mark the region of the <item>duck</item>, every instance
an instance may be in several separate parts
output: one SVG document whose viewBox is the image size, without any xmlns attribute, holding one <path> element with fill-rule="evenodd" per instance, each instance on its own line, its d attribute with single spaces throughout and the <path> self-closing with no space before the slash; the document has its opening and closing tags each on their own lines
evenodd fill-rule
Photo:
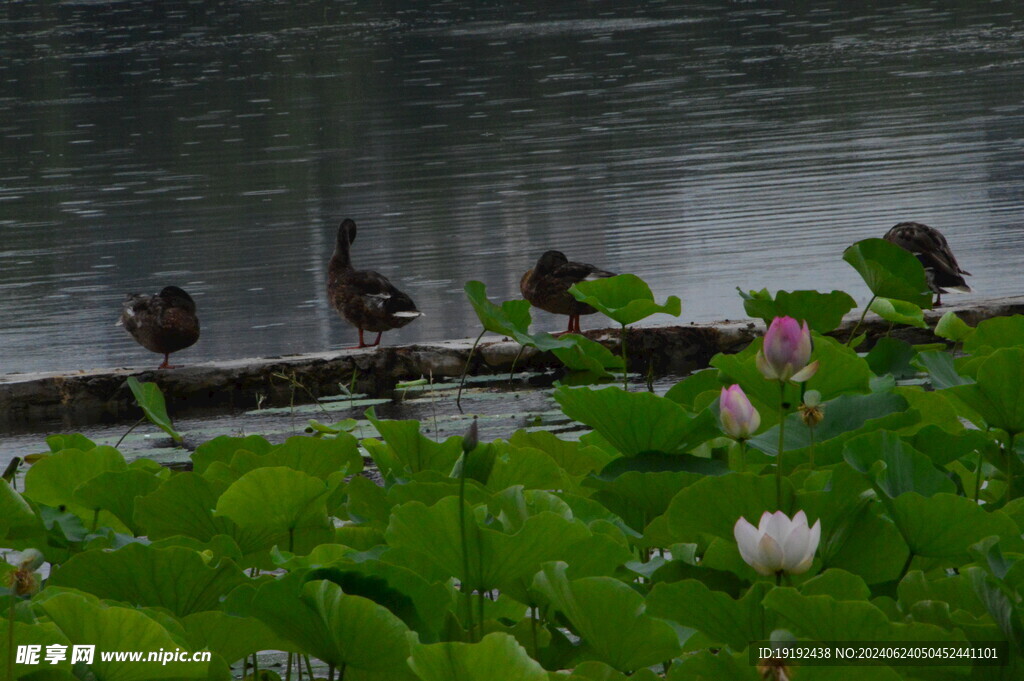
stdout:
<svg viewBox="0 0 1024 681">
<path fill-rule="evenodd" d="M 200 337 L 200 326 L 194 301 L 190 295 L 177 286 L 166 286 L 156 295 L 128 294 L 123 304 L 119 325 L 123 326 L 141 346 L 149 350 L 164 355 L 164 360 L 159 369 L 177 368 L 169 364 L 169 355 L 194 345 Z"/>
<path fill-rule="evenodd" d="M 615 276 L 615 274 L 598 268 L 593 265 L 571 261 L 562 252 L 555 250 L 548 250 L 542 254 L 535 265 L 521 277 L 520 288 L 523 297 L 535 307 L 556 314 L 569 315 L 568 329 L 563 333 L 581 333 L 579 317 L 583 315 L 593 314 L 597 311 L 590 305 L 580 302 L 569 293 L 569 288 L 577 283 Z"/>
<path fill-rule="evenodd" d="M 403 327 L 423 315 L 409 296 L 397 288 L 384 276 L 374 271 L 354 269 L 351 263 L 350 249 L 357 235 L 357 226 L 353 220 L 346 218 L 339 227 L 334 251 L 328 266 L 327 294 L 330 305 L 347 321 L 358 329 L 359 344 L 352 349 L 378 346 L 383 332 Z M 364 331 L 377 332 L 377 337 L 373 343 L 367 344 L 364 339 Z"/>
<path fill-rule="evenodd" d="M 900 222 L 887 231 L 883 238 L 915 255 L 924 268 L 930 290 L 938 295 L 934 306 L 941 306 L 941 294 L 951 292 L 968 293 L 972 290 L 963 277 L 971 274 L 961 268 L 951 250 L 945 237 L 939 230 L 917 222 Z"/>
</svg>

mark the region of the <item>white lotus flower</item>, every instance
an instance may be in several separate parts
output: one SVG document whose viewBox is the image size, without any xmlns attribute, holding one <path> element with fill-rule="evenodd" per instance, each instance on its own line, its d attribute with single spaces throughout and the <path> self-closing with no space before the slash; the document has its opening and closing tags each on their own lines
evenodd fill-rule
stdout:
<svg viewBox="0 0 1024 681">
<path fill-rule="evenodd" d="M 742 516 L 734 525 L 734 534 L 742 558 L 761 575 L 769 575 L 781 572 L 792 574 L 801 574 L 810 568 L 820 540 L 820 519 L 810 528 L 805 513 L 801 510 L 796 513 L 792 520 L 780 510 L 774 513 L 764 512 L 756 528 Z"/>
</svg>

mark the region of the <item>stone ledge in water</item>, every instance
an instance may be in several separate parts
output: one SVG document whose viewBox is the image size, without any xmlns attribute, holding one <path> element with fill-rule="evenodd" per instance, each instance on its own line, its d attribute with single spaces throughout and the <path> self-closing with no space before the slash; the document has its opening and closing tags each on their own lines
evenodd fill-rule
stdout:
<svg viewBox="0 0 1024 681">
<path fill-rule="evenodd" d="M 435 343 L 208 362 L 170 370 L 126 368 L 0 375 L 0 429 L 24 428 L 32 424 L 59 419 L 66 426 L 135 419 L 140 415 L 125 381 L 128 376 L 157 383 L 166 396 L 171 413 L 250 408 L 258 404 L 273 406 L 310 402 L 315 397 L 337 394 L 354 385 L 355 391 L 377 396 L 388 394 L 397 381 L 427 377 L 437 380 L 460 376 L 473 346 L 470 338 Z M 763 332 L 764 324 L 745 320 L 680 326 L 651 326 L 629 329 L 630 370 L 659 375 L 683 375 L 706 366 L 717 352 L 736 352 Z M 931 327 L 948 310 L 954 310 L 972 326 L 984 318 L 1024 313 L 1024 297 L 976 301 L 969 305 L 947 306 L 925 313 Z M 507 372 L 521 349 L 517 343 L 495 336 L 485 336 L 472 359 L 470 374 Z M 553 356 L 528 347 L 515 363 L 518 369 L 540 371 L 560 366 Z M 866 350 L 890 325 L 871 313 L 860 328 L 869 334 Z M 937 341 L 929 330 L 901 327 L 893 334 L 914 343 Z M 586 331 L 587 336 L 617 351 L 619 340 L 619 329 Z M 859 315 L 850 315 L 834 335 L 844 340 L 852 330 Z"/>
</svg>

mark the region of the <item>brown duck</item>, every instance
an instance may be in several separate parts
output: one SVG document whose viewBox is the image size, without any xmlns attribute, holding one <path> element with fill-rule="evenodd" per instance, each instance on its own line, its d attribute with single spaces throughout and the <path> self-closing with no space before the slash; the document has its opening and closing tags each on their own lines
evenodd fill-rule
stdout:
<svg viewBox="0 0 1024 681">
<path fill-rule="evenodd" d="M 166 286 L 157 295 L 129 294 L 124 302 L 120 322 L 139 344 L 151 351 L 164 355 L 164 361 L 158 368 L 175 368 L 169 364 L 169 354 L 191 346 L 199 339 L 200 331 L 195 302 L 184 290 L 175 286 Z"/>
<path fill-rule="evenodd" d="M 917 222 L 901 222 L 892 227 L 885 235 L 884 239 L 914 254 L 924 267 L 929 288 L 937 294 L 936 306 L 941 305 L 941 293 L 952 292 L 968 293 L 972 290 L 963 277 L 971 274 L 961 268 L 952 252 L 944 235 L 936 229 Z"/>
<path fill-rule="evenodd" d="M 580 333 L 579 316 L 597 312 L 593 307 L 577 300 L 569 293 L 569 288 L 579 282 L 616 276 L 612 273 L 599 269 L 593 265 L 569 261 L 563 253 L 551 249 L 541 256 L 534 267 L 526 272 L 521 279 L 520 286 L 523 297 L 536 307 L 551 313 L 570 316 L 566 333 Z"/>
<path fill-rule="evenodd" d="M 355 270 L 351 265 L 350 247 L 356 236 L 357 228 L 353 220 L 345 219 L 339 227 L 334 253 L 329 263 L 327 291 L 330 304 L 341 316 L 358 329 L 359 341 L 357 348 L 378 346 L 384 331 L 401 328 L 422 315 L 410 297 L 392 285 L 388 279 L 376 272 Z M 364 340 L 364 331 L 377 332 L 375 343 L 367 344 Z"/>
</svg>

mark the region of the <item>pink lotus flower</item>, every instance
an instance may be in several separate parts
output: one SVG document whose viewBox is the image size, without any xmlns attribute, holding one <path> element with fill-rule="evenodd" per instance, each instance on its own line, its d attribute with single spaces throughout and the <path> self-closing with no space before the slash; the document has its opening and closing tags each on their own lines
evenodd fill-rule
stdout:
<svg viewBox="0 0 1024 681">
<path fill-rule="evenodd" d="M 810 568 L 820 540 L 821 526 L 820 519 L 810 528 L 805 514 L 801 509 L 791 519 L 780 510 L 774 513 L 764 512 L 756 528 L 742 516 L 734 526 L 734 534 L 742 559 L 760 574 L 767 575 L 782 572 L 799 575 Z"/>
<path fill-rule="evenodd" d="M 764 338 L 763 348 L 756 355 L 757 368 L 769 380 L 804 382 L 813 376 L 818 368 L 818 361 L 808 364 L 812 350 L 812 345 L 810 331 L 806 321 L 801 325 L 793 318 L 787 316 L 774 318 Z"/>
<path fill-rule="evenodd" d="M 730 437 L 737 440 L 747 440 L 757 430 L 760 424 L 760 415 L 737 383 L 727 388 L 722 388 L 720 398 L 720 418 L 723 431 Z"/>
</svg>

